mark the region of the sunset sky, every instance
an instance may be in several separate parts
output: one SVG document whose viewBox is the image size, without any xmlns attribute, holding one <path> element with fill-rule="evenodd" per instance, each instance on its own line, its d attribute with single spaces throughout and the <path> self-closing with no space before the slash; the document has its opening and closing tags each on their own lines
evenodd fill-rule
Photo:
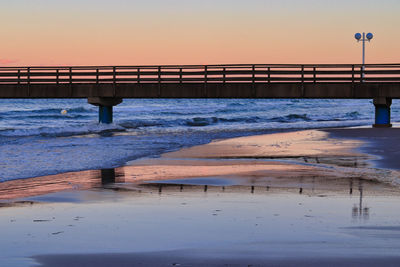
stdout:
<svg viewBox="0 0 400 267">
<path fill-rule="evenodd" d="M 319 0 L 138 0 L 1 0 L 0 17 L 0 65 L 122 65 L 167 64 L 268 63 L 361 63 L 361 43 L 357 43 L 354 38 L 354 33 L 363 31 L 374 33 L 375 37 L 367 46 L 367 63 L 400 63 L 400 29 L 400 0 L 337 0 L 333 1 Z"/>
</svg>

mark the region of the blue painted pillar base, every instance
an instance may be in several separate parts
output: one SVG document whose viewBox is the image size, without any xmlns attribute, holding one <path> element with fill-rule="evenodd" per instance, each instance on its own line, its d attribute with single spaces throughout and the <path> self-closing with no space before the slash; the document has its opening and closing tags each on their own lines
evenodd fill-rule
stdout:
<svg viewBox="0 0 400 267">
<path fill-rule="evenodd" d="M 113 106 L 99 106 L 99 123 L 103 123 L 108 124 L 112 123 L 113 119 Z"/>
<path fill-rule="evenodd" d="M 392 125 L 390 122 L 391 116 L 391 112 L 390 107 L 392 102 L 391 98 L 380 97 L 378 98 L 374 98 L 373 102 L 375 106 L 375 123 L 372 127 L 379 128 L 385 128 L 392 127 Z"/>
<path fill-rule="evenodd" d="M 113 122 L 113 106 L 115 106 L 121 103 L 122 102 L 122 98 L 102 97 L 89 97 L 88 99 L 88 103 L 95 105 L 99 107 L 99 123 L 102 123 L 109 124 Z"/>
</svg>

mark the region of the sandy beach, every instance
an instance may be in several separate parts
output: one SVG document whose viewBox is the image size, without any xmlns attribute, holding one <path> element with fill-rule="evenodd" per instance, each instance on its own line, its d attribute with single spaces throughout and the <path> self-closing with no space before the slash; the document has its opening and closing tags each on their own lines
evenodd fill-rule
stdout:
<svg viewBox="0 0 400 267">
<path fill-rule="evenodd" d="M 400 198 L 398 153 L 400 144 L 400 129 L 347 128 L 343 129 L 309 130 L 217 140 L 205 145 L 191 147 L 164 154 L 158 158 L 149 158 L 133 161 L 120 168 L 74 172 L 0 183 L 1 215 L 2 237 L 0 244 L 2 252 L 0 266 L 318 266 L 325 265 L 366 266 L 396 266 L 400 259 L 400 217 L 396 212 Z"/>
<path fill-rule="evenodd" d="M 125 0 L 2 0 L 1 4 L 0 105 L 0 267 L 272 267 L 400 266 L 400 58 L 398 36 L 400 0 L 339 1 L 291 0 L 280 1 L 256 0 L 251 1 Z"/>
</svg>

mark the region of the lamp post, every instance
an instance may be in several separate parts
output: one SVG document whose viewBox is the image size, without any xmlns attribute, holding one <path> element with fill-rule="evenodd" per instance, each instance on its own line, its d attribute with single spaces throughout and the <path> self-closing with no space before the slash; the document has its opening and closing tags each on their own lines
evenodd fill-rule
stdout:
<svg viewBox="0 0 400 267">
<path fill-rule="evenodd" d="M 374 97 L 373 101 L 375 108 L 375 123 L 372 127 L 392 127 L 392 124 L 390 122 L 390 107 L 392 103 L 392 99 L 387 97 Z M 365 60 L 365 41 L 371 42 L 370 41 L 373 37 L 373 33 L 366 33 L 368 34 L 362 33 L 356 33 L 354 37 L 358 41 L 356 42 L 362 41 L 362 59 L 361 78 L 361 82 L 364 82 Z"/>
<path fill-rule="evenodd" d="M 371 33 L 367 33 L 366 35 L 364 31 L 361 36 L 361 33 L 356 33 L 355 36 L 354 36 L 357 41 L 358 42 L 362 41 L 362 71 L 361 76 L 362 80 L 364 78 L 365 62 L 365 43 L 366 41 L 371 42 L 369 41 L 373 38 L 373 34 Z"/>
</svg>

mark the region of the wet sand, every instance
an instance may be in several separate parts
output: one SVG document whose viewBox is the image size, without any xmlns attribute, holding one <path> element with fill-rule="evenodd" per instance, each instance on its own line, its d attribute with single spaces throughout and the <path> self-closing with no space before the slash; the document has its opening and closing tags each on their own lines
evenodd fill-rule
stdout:
<svg viewBox="0 0 400 267">
<path fill-rule="evenodd" d="M 138 160 L 123 168 L 126 182 L 132 182 L 207 177 L 218 177 L 228 179 L 242 185 L 261 185 L 295 187 L 317 187 L 323 189 L 340 188 L 350 180 L 354 178 L 386 183 L 397 186 L 400 182 L 399 175 L 400 164 L 394 154 L 400 152 L 399 129 L 384 129 L 386 134 L 380 133 L 378 129 L 364 129 L 311 130 L 236 138 L 225 140 L 218 140 L 205 145 L 191 147 L 175 152 L 167 153 L 156 159 L 150 159 Z M 378 150 L 385 154 L 387 150 L 393 151 L 382 157 L 374 153 Z M 390 164 L 390 169 L 379 168 L 381 164 Z"/>
<path fill-rule="evenodd" d="M 33 266 L 36 262 L 44 266 L 220 266 L 228 264 L 239 266 L 291 266 L 348 265 L 353 266 L 396 265 L 400 260 L 400 217 L 396 212 L 400 197 L 398 182 L 400 164 L 395 160 L 400 147 L 399 129 L 366 129 L 345 129 L 311 130 L 219 140 L 203 145 L 165 154 L 159 158 L 137 160 L 122 168 L 76 172 L 1 183 L 0 227 L 2 236 L 0 248 L 4 253 L 0 259 L 0 266 Z"/>
<path fill-rule="evenodd" d="M 159 158 L 138 160 L 132 162 L 126 166 L 109 170 L 93 170 L 78 172 L 73 172 L 21 180 L 16 180 L 0 183 L 0 200 L 14 199 L 67 190 L 80 190 L 98 187 L 105 183 L 111 182 L 124 183 L 139 183 L 145 181 L 208 177 L 220 177 L 232 179 L 237 183 L 239 177 L 239 184 L 259 183 L 272 185 L 292 184 L 297 188 L 299 178 L 303 183 L 310 180 L 321 180 L 320 186 L 329 188 L 344 179 L 345 183 L 350 178 L 359 178 L 394 184 L 398 183 L 398 169 L 400 164 L 396 160 L 396 153 L 400 152 L 399 129 L 336 129 L 334 130 L 312 130 L 254 136 L 215 141 L 209 144 L 185 149 L 175 152 L 168 153 Z M 390 164 L 391 169 L 381 169 L 376 167 Z M 378 157 L 387 153 L 388 157 Z"/>
<path fill-rule="evenodd" d="M 239 186 L 162 185 L 161 193 L 159 184 L 146 184 L 123 190 L 115 188 L 67 192 L 35 197 L 32 203 L 1 210 L 2 218 L 7 217 L 8 221 L 1 219 L 0 225 L 4 230 L 0 244 L 2 254 L 0 266 L 34 266 L 35 262 L 44 266 L 227 266 L 295 266 L 320 265 L 370 266 L 398 264 L 400 248 L 400 227 L 397 209 L 400 198 L 400 192 L 390 187 L 375 187 L 375 183 L 361 180 L 354 180 L 352 193 L 350 184 L 342 190 L 328 190 Z"/>
<path fill-rule="evenodd" d="M 288 258 L 274 258 L 270 259 L 260 258 L 258 253 L 265 253 L 265 251 L 258 251 L 257 254 L 253 251 L 249 252 L 230 250 L 232 254 L 228 257 L 220 257 L 225 251 L 214 251 L 208 254 L 204 251 L 179 250 L 173 251 L 153 253 L 108 254 L 76 255 L 56 255 L 52 256 L 38 257 L 38 260 L 48 266 L 70 267 L 71 266 L 95 266 L 102 267 L 117 266 L 121 267 L 142 266 L 222 266 L 302 266 L 306 267 L 309 266 L 390 266 L 397 266 L 400 261 L 400 257 L 392 256 L 388 257 L 366 258 L 343 258 L 337 257 L 317 259 L 313 257 L 292 259 Z M 237 253 L 244 255 L 237 259 L 231 255 Z"/>
<path fill-rule="evenodd" d="M 400 128 L 374 128 L 370 129 L 356 128 L 347 128 L 345 129 L 336 129 L 324 130 L 327 132 L 334 138 L 362 140 L 363 144 L 358 150 L 364 153 L 371 154 L 375 156 L 373 163 L 376 167 L 381 168 L 395 169 L 400 170 Z"/>
</svg>

